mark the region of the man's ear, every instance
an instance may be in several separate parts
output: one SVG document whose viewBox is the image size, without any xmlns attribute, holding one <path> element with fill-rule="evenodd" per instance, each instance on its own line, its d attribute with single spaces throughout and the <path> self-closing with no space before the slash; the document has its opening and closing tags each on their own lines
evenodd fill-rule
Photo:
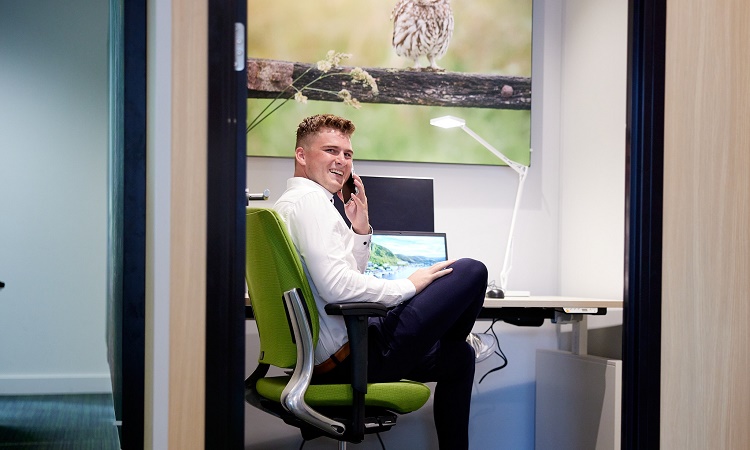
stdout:
<svg viewBox="0 0 750 450">
<path fill-rule="evenodd" d="M 305 159 L 305 155 L 303 147 L 297 147 L 295 150 L 295 159 L 297 163 L 304 166 L 306 163 Z"/>
</svg>

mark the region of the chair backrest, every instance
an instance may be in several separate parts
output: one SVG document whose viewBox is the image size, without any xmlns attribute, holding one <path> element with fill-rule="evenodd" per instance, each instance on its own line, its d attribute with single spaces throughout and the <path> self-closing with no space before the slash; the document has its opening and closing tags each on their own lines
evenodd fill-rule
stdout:
<svg viewBox="0 0 750 450">
<path fill-rule="evenodd" d="M 298 254 L 288 234 L 286 225 L 276 211 L 268 208 L 246 208 L 246 263 L 245 274 L 250 299 L 259 332 L 260 346 L 259 362 L 285 368 L 295 367 L 297 350 L 284 306 L 283 293 L 294 288 L 300 288 L 308 311 L 313 337 L 313 343 L 317 343 L 319 330 L 317 309 Z"/>
</svg>

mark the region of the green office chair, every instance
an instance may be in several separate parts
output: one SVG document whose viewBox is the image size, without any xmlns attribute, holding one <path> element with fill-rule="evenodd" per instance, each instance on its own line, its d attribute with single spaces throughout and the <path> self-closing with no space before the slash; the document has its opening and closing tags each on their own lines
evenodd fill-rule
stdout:
<svg viewBox="0 0 750 450">
<path fill-rule="evenodd" d="M 259 365 L 246 381 L 246 402 L 275 416 L 300 429 L 304 440 L 326 435 L 339 441 L 339 448 L 345 448 L 347 442 L 360 443 L 366 434 L 388 430 L 395 425 L 397 414 L 405 414 L 421 408 L 429 398 L 430 390 L 425 384 L 405 380 L 391 383 L 367 383 L 367 317 L 386 314 L 385 306 L 375 303 L 353 302 L 326 305 L 326 314 L 344 316 L 350 343 L 353 372 L 351 384 L 311 384 L 314 361 L 314 350 L 319 333 L 318 312 L 298 254 L 279 215 L 273 209 L 247 208 L 246 277 L 249 295 L 260 338 Z M 270 365 L 290 370 L 286 376 L 267 377 Z"/>
</svg>

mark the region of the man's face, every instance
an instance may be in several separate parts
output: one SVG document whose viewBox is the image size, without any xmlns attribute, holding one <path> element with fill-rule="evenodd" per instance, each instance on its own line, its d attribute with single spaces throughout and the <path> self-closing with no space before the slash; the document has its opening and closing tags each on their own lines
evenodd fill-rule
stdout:
<svg viewBox="0 0 750 450">
<path fill-rule="evenodd" d="M 295 154 L 300 171 L 296 176 L 303 176 L 318 183 L 332 193 L 338 192 L 351 174 L 353 152 L 350 138 L 337 130 L 329 129 L 322 129 L 319 133 L 306 137 L 301 147 L 296 148 Z"/>
</svg>

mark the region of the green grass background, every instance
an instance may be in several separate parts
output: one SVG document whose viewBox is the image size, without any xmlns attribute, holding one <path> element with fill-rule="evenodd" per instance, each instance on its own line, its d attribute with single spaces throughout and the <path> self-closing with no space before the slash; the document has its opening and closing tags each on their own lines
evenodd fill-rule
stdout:
<svg viewBox="0 0 750 450">
<path fill-rule="evenodd" d="M 289 101 L 248 134 L 248 155 L 292 157 L 296 126 L 306 116 L 318 113 L 333 113 L 349 118 L 358 126 L 352 140 L 356 159 L 473 164 L 502 164 L 499 160 L 465 133 L 456 129 L 440 129 L 429 125 L 429 119 L 448 114 L 464 118 L 470 128 L 515 161 L 528 165 L 530 156 L 530 111 L 518 111 L 472 108 L 410 106 L 365 103 L 358 110 L 337 102 L 310 102 L 303 104 Z M 396 0 L 308 0 L 248 0 L 248 56 L 311 63 L 323 59 L 329 49 L 354 55 L 343 65 L 403 69 L 411 66 L 411 61 L 397 56 L 391 46 L 392 24 L 389 17 Z M 455 28 L 448 52 L 438 63 L 449 72 L 486 73 L 530 77 L 532 0 L 452 0 Z M 248 99 L 248 122 L 260 112 L 270 100 Z"/>
</svg>

